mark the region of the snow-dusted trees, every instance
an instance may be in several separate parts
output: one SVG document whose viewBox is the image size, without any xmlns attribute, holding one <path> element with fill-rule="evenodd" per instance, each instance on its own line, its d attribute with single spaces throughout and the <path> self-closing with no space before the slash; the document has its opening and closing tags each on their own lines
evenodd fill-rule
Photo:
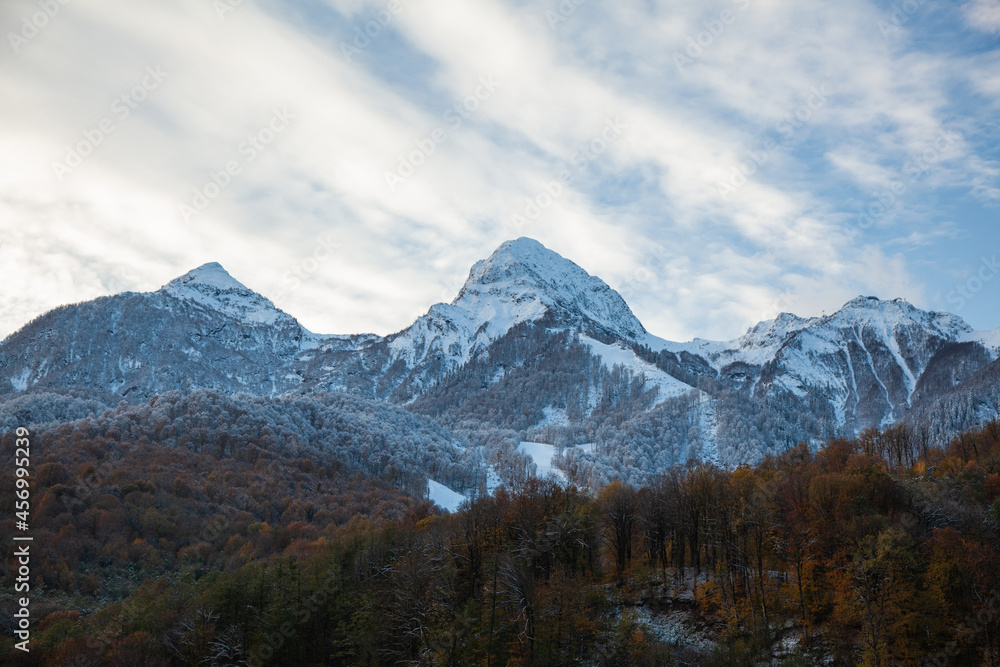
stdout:
<svg viewBox="0 0 1000 667">
<path fill-rule="evenodd" d="M 251 462 L 263 457 L 305 458 L 385 479 L 397 487 L 419 495 L 427 475 L 456 488 L 476 488 L 485 481 L 482 453 L 463 448 L 448 432 L 431 421 L 391 405 L 341 394 L 318 394 L 293 398 L 274 399 L 255 396 L 231 396 L 212 390 L 199 390 L 189 393 L 169 392 L 135 405 L 122 404 L 54 428 L 65 430 L 78 440 L 163 444 L 212 455 L 217 459 L 235 458 Z M 21 418 L 26 410 L 41 416 L 42 424 L 51 415 L 74 415 L 95 405 L 71 396 L 46 394 L 25 396 L 13 401 L 13 418 Z"/>
<path fill-rule="evenodd" d="M 119 401 L 116 397 L 91 390 L 54 388 L 50 390 L 0 395 L 0 430 L 9 431 L 21 426 L 34 426 L 81 419 L 90 415 L 99 414 Z"/>
</svg>

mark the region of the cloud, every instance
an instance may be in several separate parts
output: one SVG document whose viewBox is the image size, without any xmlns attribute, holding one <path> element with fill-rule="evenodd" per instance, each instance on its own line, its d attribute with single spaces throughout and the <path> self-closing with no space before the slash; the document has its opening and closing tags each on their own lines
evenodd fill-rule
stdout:
<svg viewBox="0 0 1000 667">
<path fill-rule="evenodd" d="M 928 246 L 938 242 L 942 239 L 954 239 L 960 237 L 960 232 L 957 226 L 954 222 L 949 221 L 942 224 L 939 228 L 926 231 L 915 231 L 905 237 L 896 238 L 891 240 L 886 243 L 887 246 L 900 246 L 914 248 Z"/>
<path fill-rule="evenodd" d="M 973 0 L 962 7 L 969 26 L 986 33 L 1000 33 L 1000 1 L 996 0 Z"/>
<path fill-rule="evenodd" d="M 926 7 L 898 21 L 879 4 L 860 0 L 831 5 L 817 1 L 725 0 L 669 6 L 638 2 L 584 3 L 571 12 L 558 2 L 403 0 L 393 12 L 385 1 L 344 0 L 283 5 L 246 2 L 222 17 L 199 0 L 139 8 L 122 0 L 68 4 L 25 44 L 0 56 L 0 130 L 0 224 L 15 243 L 0 249 L 15 288 L 0 291 L 0 335 L 59 303 L 127 289 L 153 289 L 204 261 L 217 261 L 317 332 L 392 332 L 458 291 L 471 265 L 506 239 L 528 234 L 621 289 L 650 330 L 671 337 L 732 337 L 779 301 L 811 315 L 863 292 L 920 299 L 928 291 L 916 274 L 932 237 L 902 226 L 954 216 L 943 196 L 986 211 L 1000 189 L 995 136 L 988 133 L 997 97 L 996 51 L 930 48 L 910 36 L 943 20 Z M 857 215 L 896 181 L 906 184 L 890 215 L 861 230 Z M 38 6 L 19 0 L 0 8 L 0 24 L 15 27 Z M 69 174 L 55 172 L 89 137 L 101 139 Z M 957 30 L 996 3 L 967 4 L 948 29 Z M 142 89 L 150 67 L 167 73 L 154 88 Z M 270 127 L 276 113 L 289 120 L 278 133 Z M 955 139 L 935 150 L 941 132 Z"/>
</svg>

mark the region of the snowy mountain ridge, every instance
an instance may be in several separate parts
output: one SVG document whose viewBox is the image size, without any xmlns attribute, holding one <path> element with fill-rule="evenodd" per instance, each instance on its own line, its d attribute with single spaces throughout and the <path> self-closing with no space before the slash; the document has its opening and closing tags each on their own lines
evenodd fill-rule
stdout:
<svg viewBox="0 0 1000 667">
<path fill-rule="evenodd" d="M 270 300 L 251 290 L 235 279 L 218 262 L 209 262 L 169 282 L 160 291 L 173 297 L 199 305 L 207 309 L 216 311 L 239 320 L 262 324 L 273 324 L 280 318 L 292 318 L 276 308 Z"/>
<path fill-rule="evenodd" d="M 619 294 L 599 278 L 592 276 L 571 261 L 564 258 L 532 239 L 523 237 L 503 243 L 488 259 L 477 262 L 472 268 L 468 279 L 452 304 L 471 312 L 479 311 L 478 321 L 488 326 L 491 334 L 496 338 L 515 324 L 540 315 L 542 309 L 554 310 L 572 320 L 585 321 L 621 338 L 635 339 L 647 332 Z"/>
<path fill-rule="evenodd" d="M 51 387 L 82 387 L 141 399 L 172 389 L 209 388 L 271 396 L 331 390 L 404 404 L 445 388 L 446 381 L 483 396 L 517 368 L 533 368 L 547 356 L 576 366 L 545 370 L 591 392 L 578 406 L 551 378 L 540 385 L 537 410 L 518 408 L 537 415 L 530 424 L 558 423 L 571 426 L 595 413 L 606 414 L 635 390 L 598 384 L 623 380 L 597 378 L 595 367 L 636 378 L 643 392 L 657 391 L 647 411 L 674 399 L 697 400 L 697 413 L 684 417 L 701 432 L 698 452 L 721 452 L 718 439 L 732 438 L 732 407 L 719 410 L 718 400 L 737 401 L 762 414 L 780 405 L 786 420 L 807 413 L 841 433 L 891 424 L 953 392 L 1000 356 L 1000 331 L 976 332 L 956 315 L 924 311 L 901 299 L 858 297 L 833 314 L 808 319 L 785 313 L 756 325 L 732 341 L 670 342 L 648 333 L 621 296 L 600 279 L 530 238 L 506 241 L 491 256 L 474 264 L 463 287 L 451 303 L 434 305 L 408 328 L 391 335 L 314 335 L 264 297 L 246 287 L 214 262 L 198 267 L 148 294 L 126 293 L 50 311 L 0 343 L 0 393 Z M 436 409 L 461 409 L 462 397 L 441 395 Z M 987 402 L 965 412 L 990 415 L 998 408 Z M 480 412 L 502 422 L 506 417 L 498 412 Z M 822 435 L 811 426 L 804 431 L 811 439 Z M 523 369 L 518 383 L 532 382 Z"/>
<path fill-rule="evenodd" d="M 459 366 L 519 324 L 540 320 L 547 315 L 554 316 L 561 325 L 587 325 L 624 339 L 634 339 L 647 333 L 621 296 L 600 279 L 529 238 L 521 238 L 503 243 L 489 258 L 476 262 L 455 299 L 449 304 L 436 304 L 412 325 L 392 338 L 389 344 L 394 359 L 401 359 L 410 365 L 418 364 L 430 355 L 438 354 L 447 358 L 451 366 Z"/>
</svg>

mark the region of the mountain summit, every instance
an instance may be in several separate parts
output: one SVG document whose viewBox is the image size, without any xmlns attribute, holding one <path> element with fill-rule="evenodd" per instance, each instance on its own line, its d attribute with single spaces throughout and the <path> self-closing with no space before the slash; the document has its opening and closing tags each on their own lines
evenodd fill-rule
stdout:
<svg viewBox="0 0 1000 667">
<path fill-rule="evenodd" d="M 631 341 L 645 334 L 645 330 L 619 294 L 600 279 L 589 274 L 577 265 L 529 237 L 504 242 L 489 258 L 475 263 L 457 297 L 449 304 L 436 304 L 408 328 L 386 339 L 387 353 L 385 364 L 396 369 L 382 387 L 391 386 L 400 398 L 411 398 L 432 385 L 444 375 L 453 372 L 481 354 L 519 325 L 536 324 L 545 327 L 571 329 Z"/>
<path fill-rule="evenodd" d="M 605 333 L 633 340 L 647 332 L 620 295 L 599 278 L 592 276 L 576 264 L 532 239 L 523 237 L 502 244 L 489 258 L 477 262 L 452 305 L 480 315 L 475 318 L 478 325 L 488 324 L 493 335 L 501 334 L 517 323 L 536 319 L 547 312 L 562 322 L 592 327 Z"/>
<path fill-rule="evenodd" d="M 186 288 L 210 287 L 221 290 L 247 290 L 246 286 L 241 283 L 231 276 L 222 265 L 217 262 L 209 262 L 169 282 L 162 289 L 173 292 L 178 292 Z"/>
<path fill-rule="evenodd" d="M 160 292 L 243 321 L 259 324 L 274 324 L 280 319 L 291 320 L 292 318 L 276 308 L 270 300 L 251 290 L 234 278 L 218 262 L 209 262 L 171 281 L 160 290 Z"/>
</svg>

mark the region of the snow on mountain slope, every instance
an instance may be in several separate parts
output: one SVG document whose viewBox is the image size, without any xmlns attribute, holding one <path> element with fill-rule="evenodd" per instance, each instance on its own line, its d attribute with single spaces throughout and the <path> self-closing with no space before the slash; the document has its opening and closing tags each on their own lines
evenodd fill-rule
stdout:
<svg viewBox="0 0 1000 667">
<path fill-rule="evenodd" d="M 733 341 L 715 341 L 696 337 L 690 342 L 677 342 L 661 338 L 653 334 L 647 334 L 638 341 L 656 351 L 664 351 L 676 354 L 687 353 L 706 359 L 714 358 L 723 352 L 734 349 L 732 345 Z"/>
<path fill-rule="evenodd" d="M 659 388 L 659 401 L 688 394 L 696 384 L 716 399 L 698 409 L 704 456 L 717 458 L 737 414 L 770 415 L 772 398 L 787 415 L 810 415 L 848 431 L 894 422 L 918 401 L 932 401 L 1000 355 L 1000 331 L 975 332 L 957 316 L 920 310 L 905 301 L 858 297 L 830 316 L 806 318 L 785 314 L 756 325 L 732 341 L 670 342 L 647 333 L 620 295 L 601 280 L 532 239 L 522 238 L 503 243 L 491 256 L 475 264 L 459 294 L 450 304 L 437 304 L 405 330 L 393 335 L 318 336 L 232 277 L 217 263 L 206 264 L 147 294 L 128 293 L 53 310 L 0 343 L 0 391 L 25 391 L 39 386 L 88 387 L 125 396 L 146 397 L 162 391 L 206 387 L 268 395 L 331 390 L 398 402 L 411 401 L 458 374 L 467 362 L 470 375 L 453 385 L 469 392 L 488 391 L 512 369 L 533 369 L 538 359 L 562 360 L 545 340 L 571 333 L 609 368 L 620 365 Z M 543 424 L 555 426 L 569 422 L 562 397 L 545 394 L 536 398 L 545 409 Z M 507 334 L 524 323 L 534 323 L 514 337 Z M 636 342 L 652 350 L 632 351 Z M 590 408 L 597 399 L 597 391 L 589 395 Z"/>
<path fill-rule="evenodd" d="M 521 441 L 517 449 L 519 453 L 529 456 L 536 467 L 536 477 L 540 479 L 552 477 L 561 484 L 566 485 L 569 481 L 565 472 L 554 465 L 560 449 L 553 445 L 535 442 Z M 595 443 L 589 443 L 565 447 L 563 450 L 564 456 L 573 452 L 590 455 L 595 454 Z"/>
<path fill-rule="evenodd" d="M 760 365 L 774 358 L 792 336 L 817 324 L 817 318 L 801 318 L 789 313 L 782 313 L 774 319 L 760 322 L 739 338 L 729 344 L 729 349 L 721 355 L 725 363 L 739 361 L 749 364 Z"/>
<path fill-rule="evenodd" d="M 698 425 L 702 436 L 701 451 L 694 457 L 721 466 L 721 459 L 718 444 L 718 434 L 719 426 L 715 400 L 702 392 L 700 397 L 698 413 Z M 684 459 L 692 458 L 694 453 L 689 451 L 684 453 Z"/>
<path fill-rule="evenodd" d="M 908 405 L 921 374 L 942 343 L 956 340 L 972 330 L 958 316 L 919 310 L 901 298 L 883 302 L 873 297 L 857 297 L 831 316 L 810 320 L 808 325 L 791 333 L 772 358 L 778 369 L 773 378 L 777 384 L 802 396 L 807 389 L 832 389 L 842 408 L 859 395 L 859 377 L 870 376 L 878 386 L 877 392 L 884 393 L 887 406 L 886 418 L 897 416 Z"/>
<path fill-rule="evenodd" d="M 161 289 L 163 293 L 243 321 L 259 324 L 273 324 L 283 317 L 288 319 L 292 318 L 276 308 L 268 299 L 249 289 L 230 275 L 219 263 L 212 262 L 203 265 L 171 281 Z"/>
<path fill-rule="evenodd" d="M 717 371 L 734 362 L 760 365 L 773 358 L 791 335 L 816 323 L 818 318 L 801 318 L 788 313 L 783 313 L 774 319 L 760 322 L 740 337 L 729 341 L 714 341 L 697 338 L 689 342 L 683 343 L 669 341 L 648 334 L 642 341 L 655 351 L 666 351 L 676 353 L 684 352 L 702 357 Z"/>
<path fill-rule="evenodd" d="M 851 301 L 834 314 L 816 320 L 818 326 L 838 326 L 842 328 L 860 325 L 878 326 L 887 333 L 907 328 L 919 327 L 935 333 L 942 338 L 955 340 L 972 332 L 971 327 L 961 318 L 952 314 L 918 309 L 904 299 L 881 300 L 875 297 L 859 297 Z"/>
<path fill-rule="evenodd" d="M 209 263 L 173 280 L 155 293 L 128 292 L 50 311 L 4 341 L 0 358 L 0 377 L 9 378 L 11 390 L 23 391 L 36 386 L 85 387 L 126 396 L 146 397 L 169 390 L 208 387 L 229 391 L 271 395 L 299 386 L 302 380 L 287 367 L 305 349 L 315 347 L 323 340 L 302 328 L 295 319 L 274 307 L 269 301 L 236 281 L 217 263 Z"/>
<path fill-rule="evenodd" d="M 298 350 L 305 353 L 311 350 L 340 350 L 356 346 L 359 341 L 381 340 L 380 337 L 368 335 L 321 335 L 310 332 L 294 318 L 276 307 L 269 299 L 250 289 L 231 276 L 222 265 L 216 262 L 209 262 L 169 282 L 156 293 L 172 297 L 203 311 L 209 316 L 221 315 L 252 327 L 291 331 Z"/>
<path fill-rule="evenodd" d="M 549 405 L 543 408 L 543 419 L 534 426 L 538 428 L 548 426 L 570 426 L 570 420 L 566 409 Z"/>
<path fill-rule="evenodd" d="M 437 304 L 407 329 L 392 337 L 388 344 L 393 360 L 401 360 L 411 368 L 431 359 L 444 360 L 447 367 L 458 367 L 520 323 L 537 321 L 549 315 L 555 325 L 593 328 L 617 337 L 635 339 L 646 334 L 645 330 L 620 295 L 601 280 L 533 239 L 521 238 L 503 243 L 490 257 L 475 264 L 461 290 L 451 304 Z"/>
<path fill-rule="evenodd" d="M 960 337 L 960 342 L 976 342 L 981 344 L 990 352 L 993 359 L 1000 357 L 1000 329 L 990 331 L 969 332 Z"/>
<path fill-rule="evenodd" d="M 884 425 L 898 419 L 908 407 L 924 372 L 934 356 L 945 343 L 968 340 L 997 348 L 1000 337 L 996 332 L 974 333 L 962 319 L 954 315 L 920 310 L 902 299 L 884 301 L 873 297 L 857 297 L 833 314 L 821 317 L 802 318 L 786 313 L 756 325 L 739 338 L 725 342 L 697 340 L 687 343 L 675 343 L 647 336 L 644 341 L 652 350 L 699 356 L 717 373 L 717 379 L 732 388 L 760 397 L 788 393 L 803 401 L 826 400 L 831 407 L 837 424 Z"/>
<path fill-rule="evenodd" d="M 774 319 L 760 322 L 738 338 L 728 341 L 712 341 L 697 338 L 687 343 L 672 342 L 648 334 L 643 341 L 654 350 L 691 353 L 702 357 L 718 370 L 735 361 L 759 366 L 771 360 L 799 333 L 812 334 L 826 330 L 843 330 L 874 326 L 889 337 L 900 328 L 919 326 L 933 331 L 942 338 L 952 340 L 971 335 L 971 328 L 959 317 L 945 313 L 927 312 L 916 308 L 903 299 L 885 301 L 872 297 L 857 297 L 835 313 L 822 317 L 802 318 L 789 313 L 782 313 Z M 1000 335 L 998 332 L 983 332 L 981 336 Z"/>
<path fill-rule="evenodd" d="M 609 333 L 624 338 L 636 338 L 647 333 L 620 295 L 600 279 L 589 274 L 577 265 L 531 239 L 524 237 L 503 243 L 488 259 L 479 261 L 473 266 L 468 279 L 453 304 L 481 315 L 476 319 L 482 324 L 487 324 L 491 335 L 498 336 L 520 321 L 536 317 L 543 308 L 574 319 L 581 318 Z"/>
<path fill-rule="evenodd" d="M 580 333 L 579 340 L 589 346 L 593 354 L 601 358 L 603 363 L 609 370 L 615 366 L 620 365 L 635 375 L 644 374 L 648 386 L 658 388 L 657 403 L 667 399 L 683 395 L 698 390 L 666 373 L 655 366 L 639 358 L 632 349 L 625 349 L 621 344 L 607 345 Z"/>
</svg>

